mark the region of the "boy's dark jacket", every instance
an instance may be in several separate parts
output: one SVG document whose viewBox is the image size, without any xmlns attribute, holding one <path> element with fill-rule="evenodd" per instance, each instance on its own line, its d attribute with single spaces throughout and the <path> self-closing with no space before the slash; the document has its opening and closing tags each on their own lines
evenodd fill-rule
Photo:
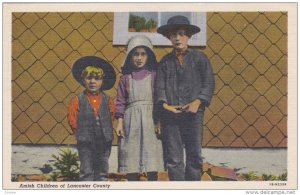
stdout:
<svg viewBox="0 0 300 195">
<path fill-rule="evenodd" d="M 209 105 L 214 91 L 215 82 L 210 62 L 205 54 L 190 48 L 183 54 L 183 61 L 182 65 L 180 65 L 174 50 L 170 53 L 163 57 L 158 66 L 158 67 L 155 91 L 156 95 L 155 102 L 157 104 L 161 104 L 162 102 L 166 102 L 170 105 L 177 105 L 181 106 L 191 102 L 196 99 L 200 99 L 202 102 L 200 109 L 204 109 L 204 107 Z"/>
<path fill-rule="evenodd" d="M 82 92 L 77 96 L 79 101 L 79 106 L 77 124 L 77 130 L 76 135 L 77 141 L 81 141 L 88 142 L 92 143 L 95 137 L 95 136 L 99 136 L 103 135 L 106 141 L 107 142 L 108 142 L 112 141 L 113 135 L 113 130 L 110 110 L 109 109 L 109 96 L 102 92 L 100 93 L 101 97 L 101 102 L 98 109 L 99 116 L 99 120 L 98 123 L 94 116 L 93 110 L 87 99 L 85 92 Z"/>
</svg>

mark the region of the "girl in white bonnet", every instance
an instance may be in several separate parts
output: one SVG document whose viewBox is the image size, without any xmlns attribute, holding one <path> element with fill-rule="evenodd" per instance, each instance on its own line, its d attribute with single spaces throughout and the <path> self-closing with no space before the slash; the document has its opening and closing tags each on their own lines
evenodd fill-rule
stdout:
<svg viewBox="0 0 300 195">
<path fill-rule="evenodd" d="M 161 141 L 158 137 L 160 133 L 159 127 L 154 125 L 159 122 L 153 118 L 153 98 L 155 74 L 157 63 L 156 58 L 152 50 L 152 45 L 149 39 L 144 36 L 135 36 L 128 41 L 127 52 L 126 59 L 122 68 L 122 75 L 119 83 L 117 92 L 115 117 L 117 121 L 116 133 L 119 137 L 118 148 L 118 168 L 120 173 L 127 173 L 127 177 L 128 181 L 139 181 L 139 173 L 143 172 L 147 173 L 148 181 L 157 181 L 157 172 L 163 170 L 163 155 Z"/>
</svg>

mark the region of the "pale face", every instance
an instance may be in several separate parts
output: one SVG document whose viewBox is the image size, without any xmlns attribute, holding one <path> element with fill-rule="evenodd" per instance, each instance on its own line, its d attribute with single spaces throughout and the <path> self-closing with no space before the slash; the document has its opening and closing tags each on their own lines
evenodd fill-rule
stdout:
<svg viewBox="0 0 300 195">
<path fill-rule="evenodd" d="M 170 41 L 171 41 L 173 46 L 176 51 L 180 52 L 185 51 L 188 47 L 188 42 L 189 38 L 186 34 L 185 30 L 177 30 L 173 32 L 170 35 Z"/>
<path fill-rule="evenodd" d="M 148 57 L 147 53 L 145 49 L 141 47 L 137 47 L 139 48 L 135 48 L 132 55 L 132 59 L 131 60 L 133 65 L 138 68 L 142 68 L 146 63 L 148 59 Z"/>
<path fill-rule="evenodd" d="M 85 87 L 89 92 L 93 94 L 98 93 L 98 92 L 101 87 L 103 83 L 103 77 L 99 75 L 89 74 L 84 78 Z"/>
</svg>

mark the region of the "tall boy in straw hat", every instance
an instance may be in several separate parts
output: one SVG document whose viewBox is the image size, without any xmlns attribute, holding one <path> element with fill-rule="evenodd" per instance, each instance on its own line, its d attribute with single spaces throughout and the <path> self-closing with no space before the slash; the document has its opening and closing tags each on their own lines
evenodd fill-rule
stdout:
<svg viewBox="0 0 300 195">
<path fill-rule="evenodd" d="M 114 111 L 114 102 L 103 91 L 112 88 L 116 79 L 115 71 L 109 63 L 102 59 L 94 56 L 87 56 L 79 59 L 75 62 L 72 68 L 72 73 L 75 80 L 85 87 L 85 90 L 71 100 L 68 110 L 68 120 L 72 130 L 75 133 L 77 141 L 77 147 L 80 163 L 80 181 L 108 181 L 108 159 L 110 155 L 113 135 L 112 118 Z"/>
<path fill-rule="evenodd" d="M 203 118 L 205 107 L 209 105 L 213 94 L 215 84 L 211 65 L 206 55 L 201 52 L 195 50 L 188 47 L 188 42 L 192 35 L 200 32 L 200 28 L 191 24 L 186 17 L 178 15 L 170 18 L 166 25 L 160 26 L 156 31 L 169 39 L 173 46 L 173 51 L 163 57 L 158 67 L 155 91 L 156 96 L 155 103 L 161 106 L 163 111 L 161 117 L 161 128 L 164 146 L 167 153 L 166 164 L 168 171 L 169 177 L 171 181 L 199 181 L 202 173 L 202 162 L 201 153 L 203 122 Z M 186 158 L 184 163 L 184 150 L 185 148 Z"/>
</svg>

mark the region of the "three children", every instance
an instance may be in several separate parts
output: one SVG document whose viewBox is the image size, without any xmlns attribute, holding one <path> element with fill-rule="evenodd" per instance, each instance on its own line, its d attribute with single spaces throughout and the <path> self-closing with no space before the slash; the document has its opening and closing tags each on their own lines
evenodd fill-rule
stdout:
<svg viewBox="0 0 300 195">
<path fill-rule="evenodd" d="M 127 180 L 132 181 L 138 181 L 138 173 L 147 172 L 148 181 L 157 181 L 157 172 L 163 170 L 164 160 L 171 181 L 200 181 L 202 169 L 201 146 L 202 142 L 203 118 L 205 107 L 209 105 L 214 91 L 214 78 L 209 60 L 203 53 L 189 48 L 188 41 L 192 35 L 201 31 L 198 27 L 190 24 L 189 20 L 183 16 L 174 16 L 168 20 L 167 24 L 158 28 L 157 32 L 167 37 L 173 45 L 173 51 L 165 56 L 158 65 L 158 69 L 156 74 L 157 61 L 152 50 L 152 45 L 149 39 L 143 36 L 136 36 L 130 39 L 127 48 L 126 59 L 122 68 L 122 74 L 118 87 L 115 109 L 111 99 L 103 91 L 111 88 L 114 84 L 116 75 L 112 67 L 105 61 L 99 58 L 90 56 L 82 58 L 75 62 L 72 71 L 74 78 L 85 87 L 84 91 L 72 99 L 69 109 L 68 117 L 70 125 L 76 135 L 78 152 L 81 164 L 80 169 L 80 180 L 99 180 L 103 181 L 107 180 L 108 170 L 108 159 L 110 154 L 113 128 L 111 119 L 114 113 L 117 120 L 116 133 L 119 139 L 118 146 L 118 170 L 127 174 Z M 163 145 L 167 155 L 163 155 L 162 142 L 157 138 L 161 131 Z M 160 110 L 159 118 L 155 110 Z M 186 159 L 183 158 L 185 149 Z"/>
</svg>

